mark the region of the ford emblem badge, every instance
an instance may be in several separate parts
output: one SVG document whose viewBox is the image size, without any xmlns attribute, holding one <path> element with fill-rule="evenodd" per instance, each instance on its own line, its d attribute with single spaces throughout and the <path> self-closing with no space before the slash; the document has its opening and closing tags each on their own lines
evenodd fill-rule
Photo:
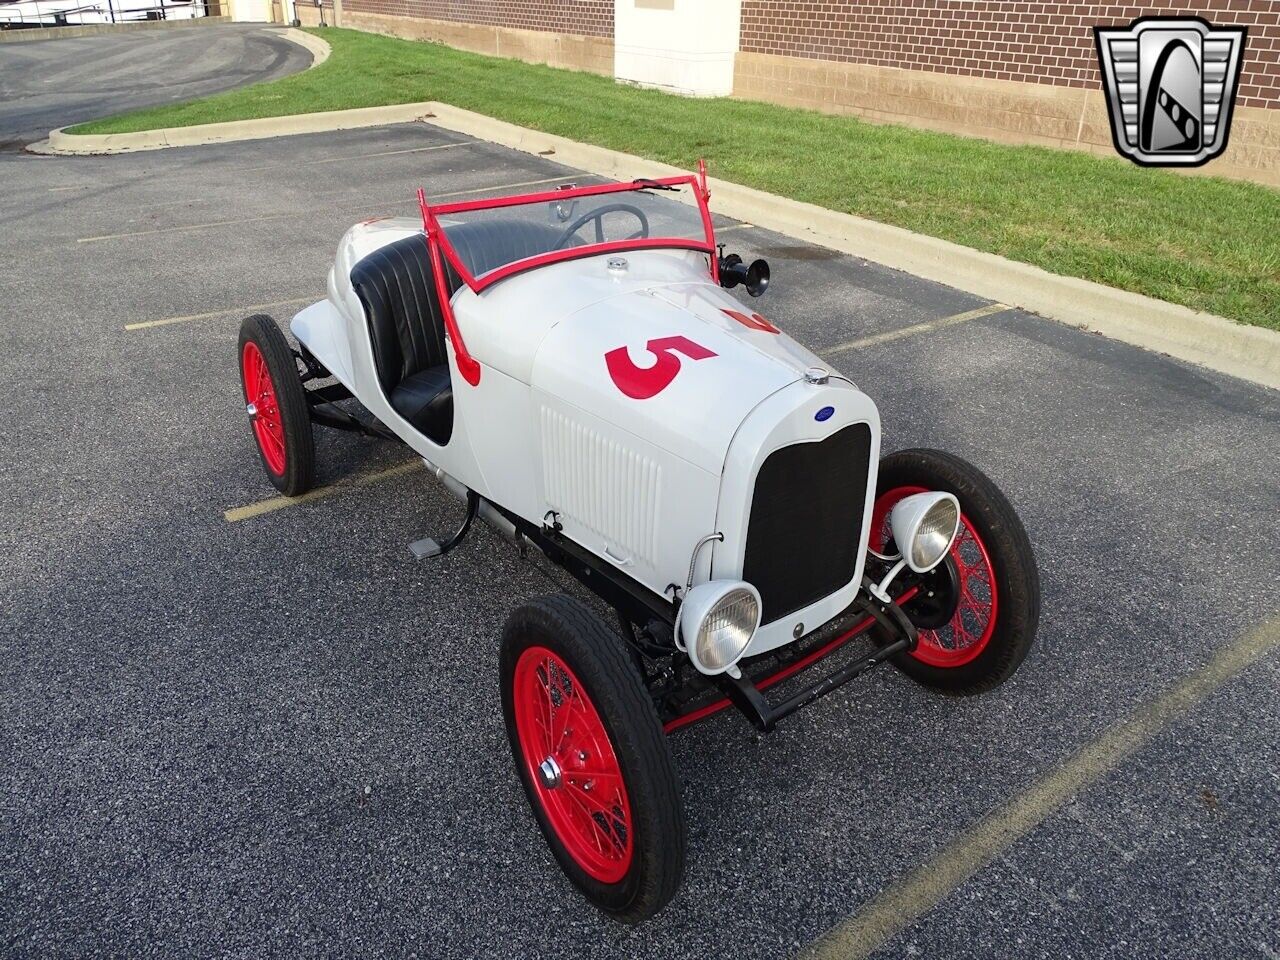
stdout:
<svg viewBox="0 0 1280 960">
<path fill-rule="evenodd" d="M 829 419 L 835 412 L 834 407 L 830 406 L 823 406 L 815 415 L 815 420 L 819 422 L 823 422 Z"/>
</svg>

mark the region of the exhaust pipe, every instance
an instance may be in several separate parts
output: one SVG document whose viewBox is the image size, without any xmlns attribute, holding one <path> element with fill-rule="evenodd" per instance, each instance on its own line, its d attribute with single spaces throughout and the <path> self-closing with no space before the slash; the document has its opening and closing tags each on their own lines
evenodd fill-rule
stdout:
<svg viewBox="0 0 1280 960">
<path fill-rule="evenodd" d="M 502 536 L 518 546 L 526 542 L 511 521 L 497 510 L 487 501 L 481 497 L 476 514 Z M 459 499 L 465 502 L 471 492 L 467 486 L 423 457 L 424 466 L 443 484 L 445 488 Z"/>
</svg>

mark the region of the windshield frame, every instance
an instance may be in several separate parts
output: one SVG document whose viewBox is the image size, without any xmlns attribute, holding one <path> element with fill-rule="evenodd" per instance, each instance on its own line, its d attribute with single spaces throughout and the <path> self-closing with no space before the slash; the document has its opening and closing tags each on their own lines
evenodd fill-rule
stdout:
<svg viewBox="0 0 1280 960">
<path fill-rule="evenodd" d="M 418 196 L 429 246 L 437 248 L 464 283 L 476 294 L 501 281 L 517 274 L 546 265 L 610 253 L 651 249 L 680 249 L 697 251 L 708 255 L 711 278 L 718 283 L 718 263 L 704 165 L 700 162 L 698 174 L 575 187 L 524 194 L 433 205 L 428 202 L 423 191 L 419 189 Z M 439 224 L 439 218 L 452 214 L 540 203 L 552 203 L 569 199 L 668 188 L 689 187 L 698 206 L 704 232 L 702 241 L 686 237 L 651 237 L 591 243 L 543 253 L 506 264 L 476 277 L 471 273 Z"/>
</svg>

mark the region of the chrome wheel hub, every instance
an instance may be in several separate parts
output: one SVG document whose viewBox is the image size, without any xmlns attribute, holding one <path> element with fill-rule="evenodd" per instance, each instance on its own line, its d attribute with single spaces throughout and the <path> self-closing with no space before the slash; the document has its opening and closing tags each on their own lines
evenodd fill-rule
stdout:
<svg viewBox="0 0 1280 960">
<path fill-rule="evenodd" d="M 547 789 L 554 789 L 560 786 L 562 782 L 562 771 L 556 760 L 552 757 L 548 757 L 538 766 L 539 776 L 543 787 Z"/>
</svg>

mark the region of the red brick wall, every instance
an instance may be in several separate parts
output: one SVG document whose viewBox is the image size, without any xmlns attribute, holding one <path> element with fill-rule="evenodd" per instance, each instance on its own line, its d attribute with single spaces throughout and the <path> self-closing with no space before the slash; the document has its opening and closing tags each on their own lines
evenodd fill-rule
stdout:
<svg viewBox="0 0 1280 960">
<path fill-rule="evenodd" d="M 1280 108 L 1280 0 L 1160 0 L 1140 6 L 1104 3 L 979 0 L 832 0 L 825 2 L 792 2 L 788 0 L 742 0 L 741 50 L 796 57 L 872 64 L 1068 86 L 1100 85 L 1092 29 L 1093 25 L 1124 25 L 1141 15 L 1196 14 L 1216 24 L 1244 24 L 1249 29 L 1236 103 L 1242 106 Z"/>
<path fill-rule="evenodd" d="M 541 31 L 613 38 L 614 31 L 614 0 L 344 0 L 344 8 L 357 12 L 440 20 Z"/>
</svg>

